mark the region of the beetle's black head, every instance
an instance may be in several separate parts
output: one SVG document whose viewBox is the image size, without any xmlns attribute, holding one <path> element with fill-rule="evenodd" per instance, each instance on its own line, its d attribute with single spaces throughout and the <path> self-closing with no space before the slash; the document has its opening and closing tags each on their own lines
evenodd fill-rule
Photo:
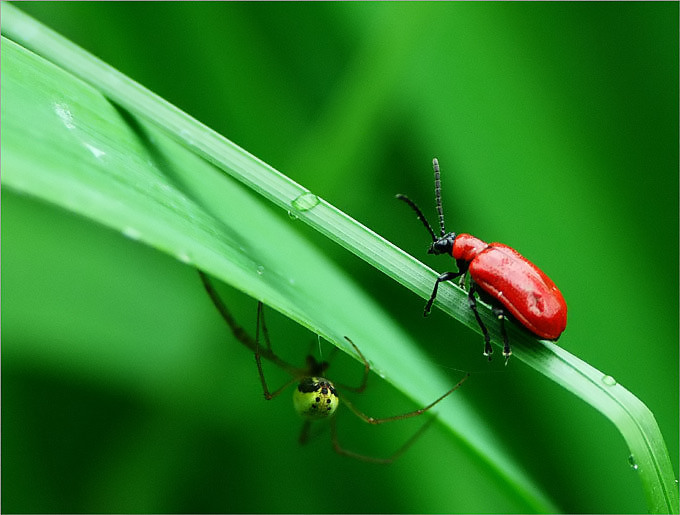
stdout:
<svg viewBox="0 0 680 515">
<path fill-rule="evenodd" d="M 457 234 L 450 232 L 439 238 L 432 243 L 428 250 L 428 254 L 433 254 L 437 255 L 442 254 L 447 254 L 451 255 L 454 242 Z"/>
</svg>

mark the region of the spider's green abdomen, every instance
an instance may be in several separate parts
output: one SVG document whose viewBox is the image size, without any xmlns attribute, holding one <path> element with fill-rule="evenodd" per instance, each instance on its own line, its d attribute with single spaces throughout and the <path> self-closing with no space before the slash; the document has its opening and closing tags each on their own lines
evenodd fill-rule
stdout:
<svg viewBox="0 0 680 515">
<path fill-rule="evenodd" d="M 294 407 L 298 414 L 306 418 L 313 419 L 318 419 L 327 418 L 334 414 L 337 408 L 339 401 L 334 385 L 325 378 L 315 377 L 307 377 L 302 380 L 294 391 L 293 396 Z"/>
</svg>

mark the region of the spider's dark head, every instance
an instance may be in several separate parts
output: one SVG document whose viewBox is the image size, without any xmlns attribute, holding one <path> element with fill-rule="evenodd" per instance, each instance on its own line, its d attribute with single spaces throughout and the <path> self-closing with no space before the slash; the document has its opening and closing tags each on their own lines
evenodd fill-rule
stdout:
<svg viewBox="0 0 680 515">
<path fill-rule="evenodd" d="M 308 376 L 323 376 L 329 367 L 329 363 L 326 361 L 319 361 L 313 356 L 309 354 L 306 358 L 306 368 Z"/>
</svg>

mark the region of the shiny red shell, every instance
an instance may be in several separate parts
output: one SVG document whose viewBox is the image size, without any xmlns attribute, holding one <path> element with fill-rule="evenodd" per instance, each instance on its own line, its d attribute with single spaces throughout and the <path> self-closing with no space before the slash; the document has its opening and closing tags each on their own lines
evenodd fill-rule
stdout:
<svg viewBox="0 0 680 515">
<path fill-rule="evenodd" d="M 455 259 L 469 262 L 468 271 L 472 280 L 483 290 L 503 305 L 519 322 L 536 335 L 545 339 L 556 340 L 565 329 L 567 320 L 567 308 L 563 296 L 552 280 L 535 265 L 509 246 L 499 243 L 488 244 L 469 234 L 458 234 L 454 240 L 451 253 Z"/>
</svg>

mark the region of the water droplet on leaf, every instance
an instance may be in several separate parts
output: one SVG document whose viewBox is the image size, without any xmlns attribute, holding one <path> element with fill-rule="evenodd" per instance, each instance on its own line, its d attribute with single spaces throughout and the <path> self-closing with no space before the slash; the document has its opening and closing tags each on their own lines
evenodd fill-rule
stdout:
<svg viewBox="0 0 680 515">
<path fill-rule="evenodd" d="M 602 377 L 602 381 L 605 385 L 610 386 L 614 386 L 618 383 L 617 382 L 612 376 L 606 375 Z"/>
<path fill-rule="evenodd" d="M 133 227 L 127 226 L 122 231 L 123 235 L 133 240 L 139 240 L 141 237 L 141 232 L 137 229 Z"/>
<path fill-rule="evenodd" d="M 292 203 L 293 208 L 294 208 L 298 211 L 307 211 L 318 205 L 320 201 L 318 197 L 310 192 L 306 192 L 297 197 Z"/>
<path fill-rule="evenodd" d="M 186 264 L 190 264 L 191 262 L 191 258 L 187 252 L 181 251 L 176 255 L 177 259 Z"/>
</svg>

